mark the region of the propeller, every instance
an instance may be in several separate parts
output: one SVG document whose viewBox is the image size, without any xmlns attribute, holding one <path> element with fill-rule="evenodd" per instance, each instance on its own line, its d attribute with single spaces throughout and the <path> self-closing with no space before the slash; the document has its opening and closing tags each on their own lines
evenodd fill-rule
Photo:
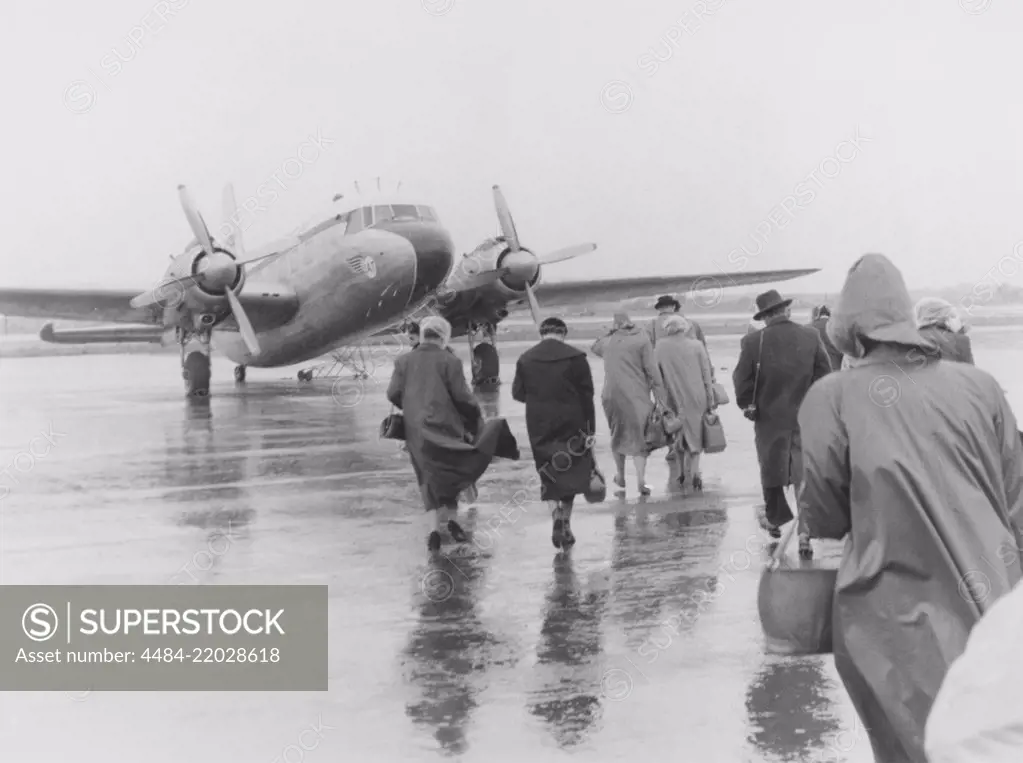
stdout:
<svg viewBox="0 0 1023 763">
<path fill-rule="evenodd" d="M 533 320 L 539 330 L 540 320 L 540 309 L 532 285 L 536 280 L 542 265 L 565 261 L 593 251 L 597 248 L 596 244 L 590 243 L 567 247 L 539 256 L 521 247 L 520 242 L 509 207 L 499 186 L 493 185 L 493 192 L 496 210 L 502 234 L 508 245 L 508 250 L 501 259 L 501 267 L 489 273 L 495 273 L 511 288 L 525 291 Z M 485 277 L 488 273 L 481 273 L 478 277 Z"/>
<path fill-rule="evenodd" d="M 196 285 L 212 292 L 222 291 L 226 296 L 232 313 L 238 324 L 240 332 L 250 352 L 256 355 L 260 349 L 253 326 L 233 289 L 243 271 L 247 277 L 253 276 L 282 254 L 302 243 L 297 237 L 286 237 L 258 249 L 253 257 L 239 261 L 231 254 L 215 247 L 208 228 L 191 195 L 184 185 L 178 185 L 179 198 L 194 239 L 189 248 L 198 245 L 203 254 L 195 274 L 167 280 L 154 289 L 134 297 L 130 303 L 134 309 L 160 303 L 172 294 L 183 295 L 185 288 Z M 233 187 L 229 183 L 224 189 L 222 198 L 224 217 L 223 227 L 227 230 L 223 237 L 226 245 L 241 258 L 246 256 L 241 231 L 237 225 L 237 208 Z"/>
</svg>

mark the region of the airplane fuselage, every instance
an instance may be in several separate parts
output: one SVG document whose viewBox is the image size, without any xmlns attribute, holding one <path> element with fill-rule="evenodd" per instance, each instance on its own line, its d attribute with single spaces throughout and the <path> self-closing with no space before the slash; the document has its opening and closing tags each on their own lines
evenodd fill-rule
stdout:
<svg viewBox="0 0 1023 763">
<path fill-rule="evenodd" d="M 445 280 L 452 267 L 454 247 L 450 236 L 440 223 L 422 220 L 386 220 L 369 229 L 346 234 L 343 226 L 323 229 L 271 265 L 244 287 L 253 294 L 282 284 L 297 300 L 297 312 L 284 325 L 256 331 L 261 351 L 255 356 L 249 352 L 240 334 L 229 325 L 212 331 L 214 347 L 239 365 L 271 367 L 301 363 L 387 327 L 416 311 Z"/>
</svg>

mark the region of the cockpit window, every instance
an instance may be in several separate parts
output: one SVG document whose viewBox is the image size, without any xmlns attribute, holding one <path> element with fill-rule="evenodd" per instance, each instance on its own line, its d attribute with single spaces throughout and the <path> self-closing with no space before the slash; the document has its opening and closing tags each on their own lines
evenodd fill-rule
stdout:
<svg viewBox="0 0 1023 763">
<path fill-rule="evenodd" d="M 385 205 L 373 206 L 373 222 L 374 224 L 391 219 L 394 216 L 390 206 Z"/>
<path fill-rule="evenodd" d="M 433 222 L 437 222 L 437 218 L 432 208 L 425 206 L 418 206 L 417 208 L 420 218 L 425 221 Z"/>
<path fill-rule="evenodd" d="M 391 207 L 395 218 L 404 218 L 419 219 L 419 214 L 415 205 L 400 204 L 396 204 Z"/>
<path fill-rule="evenodd" d="M 348 226 L 345 234 L 349 235 L 361 231 L 364 227 L 364 209 L 362 208 L 358 208 L 351 211 L 348 216 Z M 365 209 L 368 213 L 368 208 Z"/>
</svg>

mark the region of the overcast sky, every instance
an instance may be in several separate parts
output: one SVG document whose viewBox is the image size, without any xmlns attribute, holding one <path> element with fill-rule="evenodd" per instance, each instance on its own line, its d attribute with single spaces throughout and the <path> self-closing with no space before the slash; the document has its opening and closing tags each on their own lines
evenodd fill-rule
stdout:
<svg viewBox="0 0 1023 763">
<path fill-rule="evenodd" d="M 191 237 L 175 194 L 178 183 L 188 184 L 211 226 L 221 219 L 221 187 L 233 180 L 239 202 L 273 182 L 279 196 L 253 219 L 245 239 L 254 244 L 282 235 L 329 203 L 332 194 L 381 181 L 436 207 L 463 252 L 497 230 L 490 186 L 503 187 L 524 243 L 538 252 L 591 239 L 601 248 L 588 258 L 548 268 L 548 280 L 820 266 L 825 271 L 782 288 L 836 290 L 857 255 L 880 250 L 895 259 L 912 287 L 978 281 L 1023 239 L 1023 189 L 1020 174 L 1023 5 L 1005 0 L 724 0 L 616 3 L 587 0 L 374 0 L 365 3 L 311 0 L 256 4 L 215 0 L 109 0 L 91 4 L 64 1 L 11 4 L 0 32 L 5 82 L 5 180 L 0 187 L 7 252 L 3 280 L 10 286 L 148 287 Z"/>
</svg>

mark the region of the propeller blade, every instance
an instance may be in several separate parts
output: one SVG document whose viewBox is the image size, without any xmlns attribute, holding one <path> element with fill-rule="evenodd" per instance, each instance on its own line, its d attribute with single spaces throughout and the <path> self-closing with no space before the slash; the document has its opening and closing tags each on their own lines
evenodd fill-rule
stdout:
<svg viewBox="0 0 1023 763">
<path fill-rule="evenodd" d="M 191 196 L 184 185 L 179 185 L 178 187 L 181 204 L 189 225 L 196 239 L 205 252 L 210 255 L 213 251 L 212 241 L 208 229 Z"/>
<path fill-rule="evenodd" d="M 139 308 L 155 304 L 174 305 L 183 300 L 186 288 L 196 283 L 200 278 L 201 276 L 188 276 L 163 282 L 158 286 L 133 298 L 129 303 L 132 308 Z"/>
<path fill-rule="evenodd" d="M 238 324 L 240 331 L 245 343 L 251 354 L 255 355 L 260 352 L 260 347 L 254 330 L 238 298 L 230 288 L 226 292 L 233 314 Z"/>
<path fill-rule="evenodd" d="M 494 185 L 493 190 L 495 206 L 502 233 L 506 240 L 512 252 L 516 252 L 520 250 L 519 241 L 509 207 L 498 185 Z"/>
<path fill-rule="evenodd" d="M 529 284 L 526 284 L 526 292 L 530 308 L 534 322 L 539 330 L 541 322 L 539 306 L 532 288 Z"/>
<path fill-rule="evenodd" d="M 241 230 L 238 226 L 237 207 L 233 185 L 229 183 L 223 188 L 222 201 L 222 208 L 223 214 L 222 229 L 226 231 L 225 240 L 229 247 L 239 256 L 244 256 L 244 246 Z"/>
<path fill-rule="evenodd" d="M 538 258 L 539 264 L 544 265 L 556 263 L 577 257 L 595 250 L 598 246 L 593 243 L 587 243 L 563 248 L 544 255 Z"/>
</svg>

